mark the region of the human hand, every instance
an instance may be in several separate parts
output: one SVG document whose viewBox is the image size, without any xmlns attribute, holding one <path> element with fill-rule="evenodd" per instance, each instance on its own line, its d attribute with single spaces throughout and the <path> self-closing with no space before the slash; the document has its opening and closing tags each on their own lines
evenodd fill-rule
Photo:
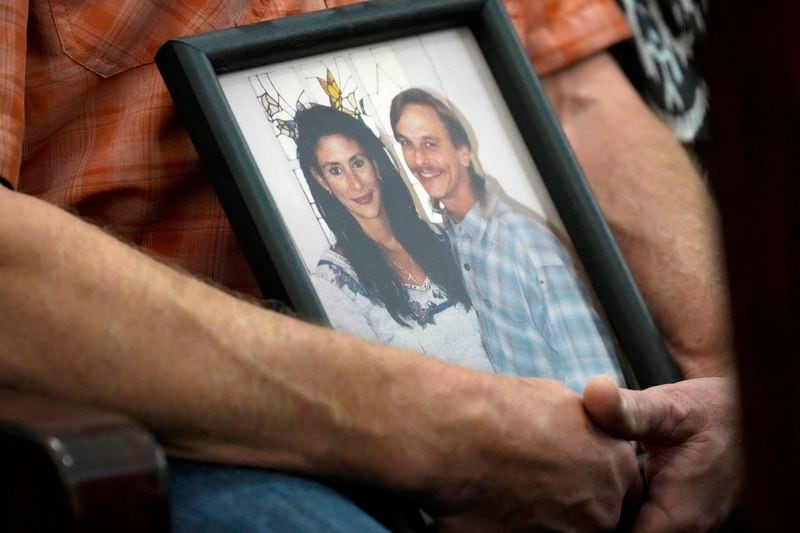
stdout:
<svg viewBox="0 0 800 533">
<path fill-rule="evenodd" d="M 589 381 L 584 392 L 584 405 L 591 419 L 599 426 L 615 437 L 640 441 L 646 451 L 645 472 L 649 493 L 636 518 L 633 527 L 633 532 L 707 531 L 718 525 L 727 517 L 737 500 L 741 489 L 742 469 L 741 443 L 738 428 L 738 409 L 733 386 L 729 378 L 694 379 L 639 391 L 621 390 L 609 379 L 601 377 Z"/>
<path fill-rule="evenodd" d="M 595 428 L 585 414 L 580 398 L 556 381 L 492 376 L 473 398 L 479 398 L 479 402 L 467 402 L 471 412 L 456 425 L 446 429 L 445 440 L 450 445 L 441 451 L 443 469 L 436 469 L 432 492 L 424 499 L 434 504 L 426 507 L 442 531 L 517 531 L 535 529 L 559 531 L 587 531 L 612 529 L 617 525 L 625 498 L 638 505 L 643 486 L 630 442 L 610 438 Z"/>
</svg>

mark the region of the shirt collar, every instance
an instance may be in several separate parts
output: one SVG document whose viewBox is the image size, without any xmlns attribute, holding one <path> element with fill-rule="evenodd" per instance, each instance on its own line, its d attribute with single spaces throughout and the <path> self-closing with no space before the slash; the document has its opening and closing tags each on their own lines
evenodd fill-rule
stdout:
<svg viewBox="0 0 800 533">
<path fill-rule="evenodd" d="M 492 189 L 487 186 L 484 191 L 483 198 L 475 203 L 460 223 L 456 224 L 451 217 L 445 214 L 444 219 L 447 230 L 461 230 L 468 236 L 475 240 L 481 240 L 489 228 L 489 223 L 491 219 L 498 202 L 498 198 Z"/>
</svg>

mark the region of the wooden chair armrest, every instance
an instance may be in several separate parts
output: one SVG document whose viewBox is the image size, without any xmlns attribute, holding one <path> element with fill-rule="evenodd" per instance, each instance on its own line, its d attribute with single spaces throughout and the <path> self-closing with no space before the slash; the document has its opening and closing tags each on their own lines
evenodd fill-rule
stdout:
<svg viewBox="0 0 800 533">
<path fill-rule="evenodd" d="M 169 518 L 166 464 L 164 453 L 150 434 L 128 418 L 94 408 L 0 388 L 0 503 L 0 531 L 169 531 Z"/>
</svg>

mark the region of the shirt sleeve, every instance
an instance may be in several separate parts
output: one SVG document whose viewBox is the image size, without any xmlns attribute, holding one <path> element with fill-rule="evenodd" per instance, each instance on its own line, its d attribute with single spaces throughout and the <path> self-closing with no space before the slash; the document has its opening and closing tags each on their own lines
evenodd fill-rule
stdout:
<svg viewBox="0 0 800 533">
<path fill-rule="evenodd" d="M 24 124 L 24 98 L 25 66 L 28 7 L 28 0 L 6 0 L 0 4 L 0 183 L 13 188 L 18 182 L 22 152 L 22 140 Z"/>
<path fill-rule="evenodd" d="M 362 339 L 376 341 L 377 336 L 359 307 L 350 294 L 346 293 L 346 289 L 338 287 L 332 282 L 320 276 L 312 275 L 311 277 L 314 288 L 333 328 L 339 331 L 346 332 Z"/>
<path fill-rule="evenodd" d="M 532 276 L 526 284 L 527 300 L 545 302 L 543 315 L 545 324 L 539 324 L 549 344 L 558 356 L 560 373 L 567 386 L 578 393 L 582 391 L 588 378 L 601 374 L 609 376 L 622 385 L 623 381 L 612 340 L 605 324 L 600 317 L 566 250 L 556 237 L 546 234 L 536 248 L 527 250 L 528 254 L 538 254 L 539 258 L 529 257 L 529 264 L 539 261 L 541 257 L 558 258 L 558 261 L 550 260 L 531 271 Z"/>
<path fill-rule="evenodd" d="M 613 0 L 504 0 L 505 5 L 522 42 L 538 74 L 545 75 L 576 62 L 631 37 L 631 33 L 623 13 Z"/>
</svg>

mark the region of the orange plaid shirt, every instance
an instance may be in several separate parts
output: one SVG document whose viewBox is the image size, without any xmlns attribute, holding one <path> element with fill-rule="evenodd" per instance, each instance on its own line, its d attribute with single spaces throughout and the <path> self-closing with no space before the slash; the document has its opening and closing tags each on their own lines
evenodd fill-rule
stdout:
<svg viewBox="0 0 800 533">
<path fill-rule="evenodd" d="M 3 0 L 0 11 L 0 176 L 19 190 L 64 207 L 139 246 L 172 259 L 191 272 L 243 292 L 259 294 L 253 278 L 190 141 L 174 111 L 173 104 L 152 61 L 156 51 L 167 39 L 347 4 L 356 0 L 35 0 Z M 630 36 L 623 16 L 612 0 L 505 0 L 510 14 L 536 69 L 543 75 Z"/>
</svg>

